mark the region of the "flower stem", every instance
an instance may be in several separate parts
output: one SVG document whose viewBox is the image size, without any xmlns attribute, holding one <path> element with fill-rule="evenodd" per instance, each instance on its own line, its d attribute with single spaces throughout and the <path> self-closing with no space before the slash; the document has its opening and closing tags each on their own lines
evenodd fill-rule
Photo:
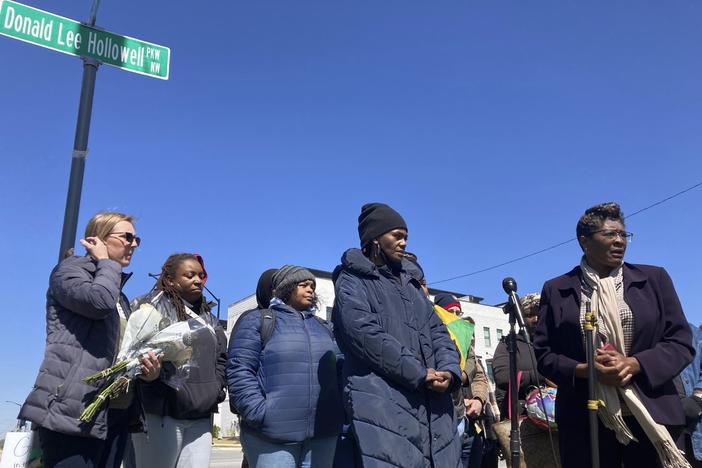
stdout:
<svg viewBox="0 0 702 468">
<path fill-rule="evenodd" d="M 87 383 L 94 383 L 98 381 L 106 378 L 114 374 L 123 370 L 128 366 L 129 360 L 122 360 L 111 367 L 100 372 L 91 375 L 84 378 L 83 381 Z"/>
<path fill-rule="evenodd" d="M 86 407 L 86 408 L 79 417 L 79 421 L 84 422 L 91 422 L 94 418 L 97 412 L 108 398 L 115 398 L 125 391 L 128 387 L 131 378 L 123 376 L 118 378 L 101 391 L 92 403 Z"/>
</svg>

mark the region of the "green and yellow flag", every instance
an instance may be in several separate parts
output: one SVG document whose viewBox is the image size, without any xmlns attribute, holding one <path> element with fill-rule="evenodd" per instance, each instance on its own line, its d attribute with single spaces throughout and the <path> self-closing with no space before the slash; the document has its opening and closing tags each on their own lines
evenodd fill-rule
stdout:
<svg viewBox="0 0 702 468">
<path fill-rule="evenodd" d="M 460 368 L 464 370 L 474 331 L 474 324 L 463 319 L 435 304 L 434 306 L 435 311 L 447 328 L 449 333 L 450 337 L 458 349 L 460 356 Z"/>
</svg>

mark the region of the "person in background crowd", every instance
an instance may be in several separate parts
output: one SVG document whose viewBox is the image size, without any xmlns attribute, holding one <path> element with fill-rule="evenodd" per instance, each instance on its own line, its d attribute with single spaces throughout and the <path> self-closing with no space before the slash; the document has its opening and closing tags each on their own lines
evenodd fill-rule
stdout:
<svg viewBox="0 0 702 468">
<path fill-rule="evenodd" d="M 518 396 L 520 404 L 520 416 L 525 409 L 524 402 L 529 390 L 540 385 L 546 385 L 556 387 L 554 383 L 549 381 L 539 374 L 536 368 L 536 360 L 532 346 L 528 344 L 523 334 L 519 333 L 517 337 L 517 369 L 522 372 L 519 384 Z M 500 412 L 503 418 L 508 418 L 509 412 L 509 402 L 507 396 L 510 378 L 508 344 L 509 335 L 505 335 L 498 344 L 493 357 L 493 375 L 497 388 L 503 391 L 502 397 L 498 403 Z M 540 294 L 532 293 L 522 297 L 522 311 L 525 327 L 531 341 L 533 341 L 534 333 L 539 317 Z"/>
<path fill-rule="evenodd" d="M 420 288 L 418 267 L 405 258 L 407 226 L 400 214 L 385 204 L 373 203 L 362 206 L 358 229 L 362 249 L 348 249 L 333 274 L 336 295 L 332 318 L 337 341 L 345 357 L 343 369 L 344 403 L 356 443 L 356 463 L 364 468 L 385 467 L 421 468 L 428 467 L 455 468 L 460 467 L 460 441 L 456 436 L 456 422 L 450 393 L 460 387 L 459 355 L 443 324 Z"/>
<path fill-rule="evenodd" d="M 101 389 L 83 382 L 84 378 L 113 364 L 121 339 L 120 333 L 129 313 L 128 301 L 121 290 L 130 275 L 121 271 L 130 264 L 133 254 L 140 243 L 131 215 L 113 212 L 99 212 L 89 221 L 80 243 L 88 251 L 86 256 L 71 256 L 60 262 L 50 275 L 46 306 L 47 331 L 45 354 L 34 387 L 21 409 L 18 418 L 31 421 L 38 431 L 43 451 L 44 467 L 120 467 L 128 437 L 129 401 L 118 406 L 113 402 L 99 410 L 93 422 L 83 424 L 78 418 Z M 159 376 L 161 362 L 151 353 L 142 359 L 142 380 L 153 380 Z"/>
<path fill-rule="evenodd" d="M 500 415 L 495 398 L 494 392 L 490 385 L 489 399 L 483 409 L 484 415 L 484 439 L 483 454 L 481 468 L 498 468 L 499 458 L 499 445 L 497 435 L 494 429 L 494 425 L 500 421 Z"/>
<path fill-rule="evenodd" d="M 273 281 L 273 277 L 278 270 L 279 269 L 268 269 L 261 274 L 257 283 L 256 292 L 257 309 L 261 310 L 270 308 L 270 303 L 275 294 L 272 285 Z"/>
<path fill-rule="evenodd" d="M 261 338 L 261 313 L 252 313 L 242 316 L 232 333 L 227 365 L 230 403 L 242 420 L 241 441 L 244 452 L 250 466 L 257 468 L 300 467 L 331 468 L 338 436 L 344 419 L 337 379 L 337 348 L 327 324 L 313 314 L 318 302 L 315 291 L 316 284 L 314 275 L 304 267 L 282 266 L 272 277 L 272 286 L 275 293 L 269 307 L 275 314 L 273 333 L 264 345 Z"/>
<path fill-rule="evenodd" d="M 483 413 L 483 408 L 489 398 L 489 385 L 480 361 L 476 359 L 473 334 L 473 340 L 469 345 L 469 355 L 461 376 L 463 386 L 452 394 L 456 415 L 459 421 L 458 432 L 462 440 L 462 449 L 461 458 L 464 468 L 479 468 L 482 463 L 482 459 L 484 443 L 484 430 L 481 426 L 480 419 Z M 460 301 L 453 295 L 449 293 L 440 293 L 435 296 L 434 300 L 435 304 L 459 317 L 463 315 Z"/>
<path fill-rule="evenodd" d="M 590 467 L 588 416 L 587 368 L 582 324 L 587 309 L 597 313 L 597 335 L 601 342 L 596 350 L 597 393 L 604 405 L 599 408 L 599 443 L 601 467 L 631 468 L 689 466 L 673 443 L 685 421 L 682 405 L 673 380 L 692 359 L 691 333 L 670 277 L 662 267 L 624 263 L 624 255 L 632 234 L 625 230 L 624 217 L 617 203 L 605 203 L 588 208 L 577 223 L 577 238 L 584 254 L 579 265 L 569 272 L 546 282 L 541 295 L 540 316 L 533 341 L 540 373 L 557 384 L 556 412 L 562 465 L 568 468 Z"/>
<path fill-rule="evenodd" d="M 685 452 L 686 458 L 693 468 L 702 468 L 702 423 L 700 419 L 702 415 L 702 330 L 694 325 L 689 324 L 692 334 L 692 344 L 695 349 L 695 356 L 691 363 L 680 373 L 680 380 L 683 386 L 681 393 L 686 420 L 686 430 L 678 437 L 678 447 Z"/>
<path fill-rule="evenodd" d="M 172 322 L 194 319 L 211 329 L 210 339 L 199 340 L 191 358 L 192 365 L 182 386 L 176 390 L 169 384 L 175 373 L 175 369 L 171 363 L 165 363 L 159 379 L 149 383 L 141 383 L 138 389 L 146 415 L 148 434 L 140 433 L 131 435 L 137 468 L 196 468 L 209 466 L 212 439 L 212 416 L 225 396 L 226 335 L 215 317 L 210 313 L 210 306 L 203 294 L 203 288 L 208 277 L 201 256 L 189 253 L 180 253 L 169 256 L 161 268 L 161 273 L 153 290 L 133 302 L 132 309 L 136 310 L 141 304 L 150 303 Z"/>
<path fill-rule="evenodd" d="M 270 302 L 274 295 L 272 284 L 273 275 L 279 270 L 276 269 L 268 269 L 261 274 L 257 283 L 256 294 L 257 308 L 243 313 L 246 314 L 257 311 L 261 311 L 269 308 Z M 249 468 L 249 463 L 244 453 L 242 461 L 241 468 Z M 230 398 L 230 409 L 233 414 L 237 414 L 232 402 Z M 230 339 L 228 351 L 228 355 L 231 351 L 233 340 Z M 241 419 L 239 416 L 239 424 L 241 428 Z M 233 338 L 234 333 L 230 334 Z"/>
</svg>

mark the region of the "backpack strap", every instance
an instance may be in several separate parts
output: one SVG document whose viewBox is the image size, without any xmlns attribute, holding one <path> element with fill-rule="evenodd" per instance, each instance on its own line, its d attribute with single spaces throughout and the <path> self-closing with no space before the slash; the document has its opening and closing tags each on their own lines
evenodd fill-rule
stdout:
<svg viewBox="0 0 702 468">
<path fill-rule="evenodd" d="M 260 310 L 260 326 L 261 348 L 263 350 L 270 339 L 274 331 L 275 324 L 276 318 L 276 310 L 268 308 Z"/>
<path fill-rule="evenodd" d="M 246 316 L 253 313 L 260 313 L 260 324 L 261 350 L 263 349 L 272 336 L 274 329 L 276 317 L 276 312 L 272 309 L 251 309 L 242 314 L 237 321 L 230 335 L 230 346 L 233 339 L 239 326 L 242 322 L 242 319 Z"/>
</svg>

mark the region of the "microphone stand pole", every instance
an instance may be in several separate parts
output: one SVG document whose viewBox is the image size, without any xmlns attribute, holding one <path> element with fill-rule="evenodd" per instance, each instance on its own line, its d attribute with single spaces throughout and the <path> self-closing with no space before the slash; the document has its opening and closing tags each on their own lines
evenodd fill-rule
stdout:
<svg viewBox="0 0 702 468">
<path fill-rule="evenodd" d="M 508 342 L 510 381 L 510 390 L 509 395 L 510 399 L 511 419 L 510 444 L 511 464 L 513 468 L 520 468 L 520 445 L 518 403 L 518 395 L 519 391 L 517 379 L 517 336 L 515 327 L 516 323 L 516 317 L 515 308 L 511 296 L 510 297 L 509 316 L 510 330 Z"/>
<path fill-rule="evenodd" d="M 595 381 L 596 377 L 595 368 L 595 345 L 594 341 L 596 334 L 597 319 L 594 313 L 590 309 L 590 303 L 586 303 L 586 308 L 584 324 L 588 380 L 588 398 L 587 405 L 589 420 L 591 457 L 591 466 L 594 468 L 600 468 L 599 451 L 598 426 L 598 410 L 599 404 L 595 390 Z"/>
<path fill-rule="evenodd" d="M 517 332 L 516 327 L 518 326 L 527 343 L 530 344 L 529 337 L 525 330 L 520 301 L 516 293 L 517 289 L 516 281 L 512 278 L 507 277 L 503 280 L 502 285 L 509 298 L 508 308 L 510 328 L 508 340 L 510 383 L 509 400 L 511 416 L 510 446 L 511 464 L 513 468 L 520 468 L 520 442 L 518 393 L 519 395 L 517 361 Z"/>
</svg>

